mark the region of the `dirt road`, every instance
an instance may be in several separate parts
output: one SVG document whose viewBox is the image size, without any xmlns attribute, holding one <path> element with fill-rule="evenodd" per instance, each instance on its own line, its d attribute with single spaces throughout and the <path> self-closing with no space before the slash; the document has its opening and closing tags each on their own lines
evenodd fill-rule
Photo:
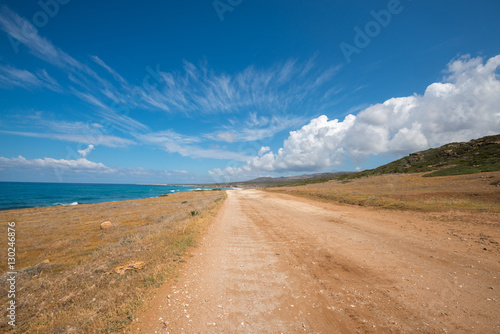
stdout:
<svg viewBox="0 0 500 334">
<path fill-rule="evenodd" d="M 295 197 L 252 190 L 228 191 L 228 197 L 216 220 L 185 265 L 176 282 L 164 286 L 130 327 L 130 332 L 147 333 L 359 333 L 415 333 L 500 333 L 500 260 L 498 225 L 482 223 L 464 225 L 459 222 L 438 220 L 428 214 L 371 209 L 321 203 Z"/>
</svg>

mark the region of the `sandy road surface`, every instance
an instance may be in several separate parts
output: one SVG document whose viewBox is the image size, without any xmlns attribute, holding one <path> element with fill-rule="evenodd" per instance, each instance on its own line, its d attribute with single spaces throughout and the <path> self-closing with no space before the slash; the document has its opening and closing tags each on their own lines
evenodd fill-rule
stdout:
<svg viewBox="0 0 500 334">
<path fill-rule="evenodd" d="M 444 222 L 428 219 L 422 214 L 361 208 L 319 203 L 286 195 L 272 194 L 254 190 L 228 191 L 228 197 L 215 222 L 187 262 L 175 283 L 164 285 L 130 328 L 131 332 L 148 333 L 354 333 L 420 332 L 430 333 L 500 333 L 500 258 L 498 225 L 458 226 L 457 222 Z M 470 239 L 458 236 L 457 231 L 463 232 L 466 227 Z M 482 235 L 479 243 L 473 236 Z"/>
</svg>

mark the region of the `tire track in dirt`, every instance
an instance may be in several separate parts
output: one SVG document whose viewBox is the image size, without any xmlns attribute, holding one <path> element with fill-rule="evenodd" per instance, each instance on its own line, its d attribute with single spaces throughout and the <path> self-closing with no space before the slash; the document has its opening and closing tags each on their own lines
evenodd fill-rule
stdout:
<svg viewBox="0 0 500 334">
<path fill-rule="evenodd" d="M 129 329 L 133 333 L 291 333 L 295 332 L 316 333 L 414 333 L 495 332 L 499 331 L 499 255 L 465 252 L 462 245 L 447 237 L 445 228 L 403 212 L 380 212 L 354 207 L 327 205 L 286 195 L 271 194 L 253 190 L 228 192 L 228 198 L 202 242 L 180 274 L 177 282 L 165 285 Z M 409 216 L 418 229 L 404 228 Z"/>
</svg>

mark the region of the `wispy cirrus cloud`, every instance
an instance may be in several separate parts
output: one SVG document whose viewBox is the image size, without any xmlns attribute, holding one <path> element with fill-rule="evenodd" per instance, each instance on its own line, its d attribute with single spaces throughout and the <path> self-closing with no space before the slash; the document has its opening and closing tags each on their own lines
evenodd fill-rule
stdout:
<svg viewBox="0 0 500 334">
<path fill-rule="evenodd" d="M 183 144 L 190 144 L 200 142 L 201 140 L 200 138 L 193 136 L 189 136 L 180 134 L 171 129 L 157 132 L 152 132 L 142 135 L 136 135 L 136 139 L 137 138 L 145 142 L 156 143 L 160 144 L 166 142 L 175 142 Z"/>
<path fill-rule="evenodd" d="M 311 110 L 320 110 L 330 103 L 340 89 L 337 83 L 331 83 L 340 67 L 321 68 L 316 65 L 314 57 L 304 62 L 292 59 L 264 68 L 249 66 L 233 73 L 218 72 L 210 68 L 206 62 L 196 65 L 185 60 L 181 71 L 163 72 L 158 65 L 145 68 L 145 78 L 136 84 L 130 84 L 124 77 L 96 55 L 90 56 L 91 63 L 82 62 L 57 47 L 46 38 L 40 36 L 33 25 L 3 5 L 0 9 L 0 29 L 24 46 L 34 56 L 60 71 L 58 78 L 67 81 L 58 83 L 44 68 L 35 73 L 29 70 L 5 68 L 0 71 L 0 83 L 10 81 L 15 82 L 14 86 L 26 89 L 34 87 L 45 87 L 76 98 L 92 107 L 90 117 L 97 123 L 105 124 L 102 131 L 117 131 L 136 140 L 101 134 L 97 142 L 86 140 L 85 127 L 72 133 L 53 131 L 17 131 L 10 134 L 62 140 L 115 147 L 129 146 L 138 143 L 156 145 L 168 152 L 196 158 L 210 158 L 246 161 L 249 157 L 244 154 L 230 151 L 210 144 L 211 141 L 235 142 L 254 141 L 272 137 L 280 132 L 295 128 L 304 123 L 306 113 Z M 207 115 L 219 113 L 235 114 L 235 119 L 248 115 L 248 122 L 228 121 L 221 123 L 215 131 L 199 135 L 197 139 L 187 142 L 153 129 L 130 116 L 133 109 L 185 114 L 189 118 L 200 118 Z M 25 30 L 34 32 L 27 36 Z M 11 80 L 17 76 L 17 81 Z"/>
<path fill-rule="evenodd" d="M 14 117 L 4 118 L 6 122 L 5 127 L 21 129 L 16 131 L 8 130 L 0 130 L 0 133 L 19 136 L 38 138 L 42 138 L 87 144 L 91 144 L 95 146 L 120 147 L 126 147 L 137 144 L 134 140 L 106 134 L 106 129 L 99 123 L 76 121 L 55 120 L 47 117 L 43 112 L 39 111 L 33 113 L 19 114 Z"/>
<path fill-rule="evenodd" d="M 89 133 L 79 134 L 50 133 L 25 132 L 19 131 L 6 131 L 0 130 L 0 133 L 19 136 L 39 138 L 43 138 L 66 141 L 70 142 L 83 143 L 93 143 L 93 145 L 101 145 L 109 147 L 125 147 L 136 144 L 133 140 L 118 137 L 109 135 L 105 135 L 98 133 L 93 134 Z"/>
<path fill-rule="evenodd" d="M 145 102 L 156 108 L 168 111 L 195 112 L 204 114 L 217 113 L 232 113 L 257 109 L 270 113 L 276 112 L 281 113 L 287 110 L 297 108 L 305 103 L 324 95 L 319 95 L 318 88 L 330 89 L 328 84 L 341 67 L 333 67 L 325 69 L 315 67 L 313 58 L 305 63 L 301 63 L 296 60 L 290 60 L 266 69 L 258 69 L 253 65 L 233 74 L 217 73 L 207 67 L 207 63 L 197 66 L 184 60 L 184 71 L 169 73 L 159 71 L 159 85 L 151 90 L 145 98 Z"/>
<path fill-rule="evenodd" d="M 250 157 L 242 153 L 234 152 L 219 148 L 207 148 L 201 147 L 196 143 L 201 143 L 202 139 L 198 137 L 188 136 L 182 135 L 172 130 L 158 132 L 141 135 L 136 135 L 136 137 L 140 142 L 153 144 L 160 147 L 164 150 L 170 153 L 177 153 L 185 157 L 198 158 L 203 158 L 229 160 L 244 161 L 248 160 Z"/>
<path fill-rule="evenodd" d="M 119 74 L 113 69 L 109 66 L 102 60 L 97 56 L 91 56 L 91 59 L 96 63 L 108 71 L 115 79 L 116 80 L 123 84 L 127 85 L 127 81 Z"/>
<path fill-rule="evenodd" d="M 9 88 L 15 87 L 19 87 L 27 89 L 38 88 L 47 88 L 56 92 L 62 92 L 60 85 L 56 81 L 56 80 L 49 75 L 45 69 L 39 70 L 35 73 L 30 72 L 30 71 L 13 67 L 12 66 L 0 65 L 0 87 Z"/>
<path fill-rule="evenodd" d="M 206 145 L 207 139 L 202 136 L 189 136 L 178 133 L 173 130 L 139 132 L 131 131 L 130 134 L 132 139 L 109 135 L 103 133 L 103 126 L 97 123 L 75 122 L 46 119 L 43 113 L 39 111 L 34 114 L 23 115 L 19 115 L 18 119 L 17 127 L 22 127 L 29 124 L 37 124 L 36 129 L 41 129 L 37 132 L 31 131 L 16 131 L 0 130 L 0 134 L 5 134 L 28 137 L 49 139 L 80 143 L 95 146 L 104 146 L 116 148 L 133 146 L 134 145 L 150 145 L 159 147 L 163 150 L 170 153 L 177 153 L 183 156 L 198 158 L 227 159 L 241 161 L 251 158 L 243 154 L 216 147 L 205 148 L 200 145 Z M 136 128 L 134 125 L 134 120 L 131 119 L 132 124 L 129 128 L 132 130 Z M 124 126 L 125 122 L 119 122 L 120 126 Z"/>
<path fill-rule="evenodd" d="M 224 126 L 219 130 L 212 133 L 204 134 L 205 138 L 217 141 L 221 141 L 230 143 L 237 142 L 241 142 L 260 141 L 274 136 L 279 133 L 292 128 L 296 128 L 306 122 L 307 118 L 300 116 L 287 116 L 271 115 L 270 117 L 266 116 L 259 116 L 255 113 L 249 113 L 249 114 L 245 121 L 232 120 L 230 125 Z"/>
<path fill-rule="evenodd" d="M 123 77 L 106 64 L 98 56 L 90 56 L 93 61 L 112 75 L 117 82 L 113 83 L 100 76 L 90 67 L 86 64 L 82 63 L 52 44 L 49 40 L 39 35 L 35 27 L 28 21 L 18 15 L 3 5 L 0 10 L 0 29 L 4 30 L 8 35 L 26 47 L 31 54 L 62 71 L 63 76 L 67 76 L 72 84 L 65 85 L 66 89 L 62 90 L 60 85 L 49 75 L 45 69 L 40 71 L 38 77 L 29 71 L 7 67 L 0 68 L 0 82 L 9 80 L 19 87 L 28 88 L 32 86 L 45 86 L 49 88 L 66 94 L 70 94 L 87 103 L 94 106 L 116 122 L 121 120 L 112 113 L 116 112 L 117 106 L 130 105 L 130 87 Z M 137 130 L 144 129 L 138 122 L 134 123 L 125 117 L 123 121 L 127 124 L 129 129 L 131 125 L 138 125 Z"/>
<path fill-rule="evenodd" d="M 39 35 L 37 30 L 31 23 L 10 10 L 7 6 L 3 5 L 0 9 L 0 28 L 10 35 L 13 38 L 26 46 L 33 55 L 57 67 L 64 68 L 70 71 L 83 71 L 93 76 L 97 76 L 92 70 L 73 58 L 69 55 L 53 45 L 50 41 Z"/>
<path fill-rule="evenodd" d="M 314 57 L 304 62 L 293 59 L 265 68 L 251 66 L 234 73 L 218 73 L 210 68 L 206 62 L 197 66 L 190 62 L 184 61 L 182 71 L 166 72 L 161 70 L 159 64 L 154 68 L 147 66 L 145 70 L 146 74 L 142 82 L 132 85 L 102 59 L 94 55 L 89 58 L 114 80 L 107 80 L 88 65 L 77 60 L 40 35 L 32 24 L 5 6 L 0 8 L 0 28 L 13 38 L 26 47 L 31 54 L 62 71 L 74 85 L 67 85 L 66 93 L 74 95 L 78 98 L 100 109 L 114 109 L 117 104 L 123 107 L 194 114 L 227 113 L 248 112 L 258 110 L 264 113 L 282 113 L 298 108 L 312 101 L 320 101 L 325 104 L 325 92 L 328 98 L 334 96 L 339 87 L 330 83 L 341 67 L 320 68 L 316 66 Z M 55 83 L 44 70 L 44 81 Z M 33 32 L 26 35 L 26 31 Z M 31 78 L 32 85 L 35 79 Z M 30 82 L 28 77 L 25 81 Z"/>
<path fill-rule="evenodd" d="M 136 120 L 129 116 L 124 113 L 110 109 L 105 109 L 97 112 L 97 114 L 101 116 L 101 118 L 105 120 L 122 132 L 127 133 L 136 133 L 134 132 L 142 133 L 146 133 L 151 131 L 148 126 Z"/>
<path fill-rule="evenodd" d="M 216 148 L 206 148 L 198 146 L 192 145 L 185 145 L 174 142 L 166 142 L 162 144 L 162 145 L 167 152 L 172 153 L 177 153 L 185 157 L 198 158 L 215 159 L 224 160 L 247 161 L 250 157 L 242 153 L 230 151 L 222 149 Z"/>
</svg>

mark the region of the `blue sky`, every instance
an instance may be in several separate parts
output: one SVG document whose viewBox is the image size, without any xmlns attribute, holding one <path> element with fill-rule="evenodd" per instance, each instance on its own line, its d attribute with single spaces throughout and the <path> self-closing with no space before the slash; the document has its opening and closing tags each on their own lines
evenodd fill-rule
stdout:
<svg viewBox="0 0 500 334">
<path fill-rule="evenodd" d="M 258 177 L 372 168 L 413 152 L 453 141 L 466 140 L 500 132 L 500 83 L 499 79 L 500 49 L 500 1 L 356 1 L 260 1 L 238 0 L 194 1 L 85 1 L 71 0 L 11 1 L 1 0 L 0 9 L 0 181 L 155 183 L 186 183 L 242 180 Z"/>
</svg>

